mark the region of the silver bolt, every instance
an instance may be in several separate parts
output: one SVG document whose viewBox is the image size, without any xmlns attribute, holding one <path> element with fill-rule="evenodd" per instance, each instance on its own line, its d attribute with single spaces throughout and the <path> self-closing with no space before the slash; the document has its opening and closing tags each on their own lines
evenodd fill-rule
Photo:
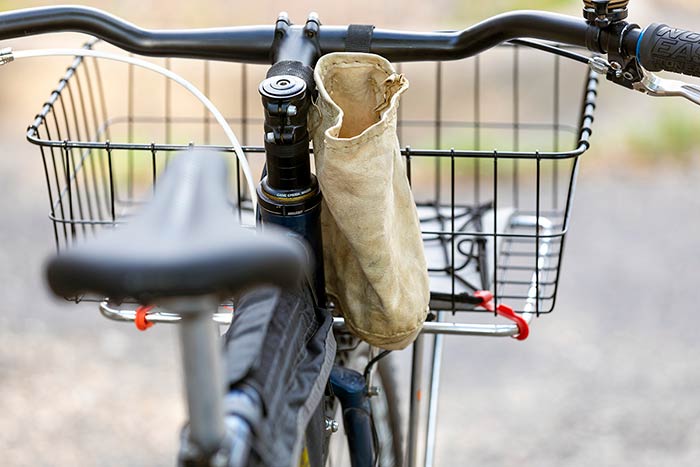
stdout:
<svg viewBox="0 0 700 467">
<path fill-rule="evenodd" d="M 265 136 L 265 140 L 266 142 L 271 144 L 275 143 L 275 136 L 273 132 L 267 132 Z"/>
<path fill-rule="evenodd" d="M 227 452 L 223 451 L 218 451 L 212 458 L 210 462 L 210 467 L 227 467 L 229 463 L 229 457 Z"/>
<path fill-rule="evenodd" d="M 381 393 L 381 389 L 379 387 L 375 386 L 372 386 L 368 388 L 368 395 L 369 397 L 373 397 L 377 396 Z"/>
<path fill-rule="evenodd" d="M 14 57 L 12 48 L 2 48 L 4 49 L 0 49 L 0 66 L 13 61 Z"/>
<path fill-rule="evenodd" d="M 287 112 L 286 112 L 288 116 L 296 116 L 298 111 L 298 108 L 294 105 L 292 104 L 287 107 Z"/>
<path fill-rule="evenodd" d="M 627 72 L 626 71 L 623 75 L 624 78 L 629 81 L 632 81 L 634 78 L 632 74 L 633 73 Z"/>
<path fill-rule="evenodd" d="M 339 427 L 339 423 L 335 420 L 327 418 L 325 420 L 325 430 L 330 432 L 335 433 L 338 431 Z"/>
<path fill-rule="evenodd" d="M 611 62 L 611 64 L 610 64 L 612 69 L 615 73 L 616 78 L 620 78 L 622 75 L 622 67 L 620 63 L 616 62 Z"/>
<path fill-rule="evenodd" d="M 199 450 L 189 441 L 185 441 L 181 446 L 180 451 L 181 456 L 186 459 L 193 459 L 199 456 L 200 454 Z"/>
</svg>

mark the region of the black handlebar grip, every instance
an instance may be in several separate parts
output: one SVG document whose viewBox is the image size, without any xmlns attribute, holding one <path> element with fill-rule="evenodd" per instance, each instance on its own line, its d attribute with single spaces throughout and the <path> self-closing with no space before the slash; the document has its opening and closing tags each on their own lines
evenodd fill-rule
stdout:
<svg viewBox="0 0 700 467">
<path fill-rule="evenodd" d="M 700 77 L 700 33 L 673 28 L 663 24 L 654 23 L 648 26 L 642 34 L 637 46 L 637 57 L 642 66 L 649 71 L 666 71 Z"/>
</svg>

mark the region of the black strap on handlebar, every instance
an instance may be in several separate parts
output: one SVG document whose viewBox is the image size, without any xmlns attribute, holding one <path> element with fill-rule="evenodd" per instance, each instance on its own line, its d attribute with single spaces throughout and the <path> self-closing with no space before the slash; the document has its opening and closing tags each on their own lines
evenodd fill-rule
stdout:
<svg viewBox="0 0 700 467">
<path fill-rule="evenodd" d="M 375 26 L 371 25 L 360 25 L 354 24 L 348 26 L 348 29 L 346 38 L 345 51 L 350 52 L 358 52 L 369 53 L 371 50 L 371 46 L 372 38 Z"/>
</svg>

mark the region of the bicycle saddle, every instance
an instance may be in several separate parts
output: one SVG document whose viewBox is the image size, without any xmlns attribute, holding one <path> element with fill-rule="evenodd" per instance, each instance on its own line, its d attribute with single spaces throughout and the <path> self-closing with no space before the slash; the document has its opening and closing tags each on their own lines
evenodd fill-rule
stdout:
<svg viewBox="0 0 700 467">
<path fill-rule="evenodd" d="M 227 167 L 223 156 L 195 151 L 183 154 L 173 160 L 158 181 L 153 199 L 128 225 L 120 226 L 98 238 L 75 247 L 51 259 L 47 266 L 48 283 L 55 294 L 66 297 L 76 297 L 84 293 L 96 293 L 118 301 L 131 297 L 143 304 L 159 298 L 206 295 L 230 296 L 236 292 L 256 284 L 291 285 L 299 280 L 308 264 L 307 254 L 301 243 L 279 233 L 256 234 L 239 226 L 227 197 Z"/>
</svg>

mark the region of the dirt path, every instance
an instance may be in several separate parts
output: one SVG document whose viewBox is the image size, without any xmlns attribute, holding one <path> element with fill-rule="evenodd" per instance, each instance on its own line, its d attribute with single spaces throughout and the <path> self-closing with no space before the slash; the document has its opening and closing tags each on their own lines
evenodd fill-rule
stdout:
<svg viewBox="0 0 700 467">
<path fill-rule="evenodd" d="M 700 369 L 697 364 L 700 353 L 696 330 L 700 321 L 696 313 L 700 199 L 697 188 L 700 172 L 693 169 L 642 175 L 584 173 L 580 181 L 558 309 L 535 323 L 532 339 L 525 344 L 508 341 L 470 338 L 447 338 L 438 441 L 438 465 L 504 466 L 520 464 L 543 466 L 580 465 L 695 465 L 700 452 Z M 130 327 L 105 321 L 91 305 L 72 306 L 50 300 L 40 280 L 40 265 L 51 241 L 42 190 L 30 182 L 16 183 L 18 171 L 39 168 L 31 157 L 2 162 L 1 184 L 15 195 L 0 198 L 2 255 L 0 278 L 5 295 L 0 321 L 0 449 L 4 465 L 172 465 L 178 427 L 183 418 L 175 341 L 171 329 L 161 325 L 143 335 Z M 508 440 L 522 438 L 517 448 Z"/>
<path fill-rule="evenodd" d="M 437 465 L 630 466 L 694 466 L 700 455 L 700 366 L 700 348 L 695 331 L 700 323 L 696 312 L 700 222 L 699 171 L 689 173 L 673 172 L 635 178 L 620 174 L 585 174 L 581 177 L 557 311 L 535 323 L 531 342 L 525 343 L 456 338 L 448 339 Z"/>
<path fill-rule="evenodd" d="M 447 338 L 436 465 L 443 466 L 666 466 L 696 466 L 700 457 L 700 355 L 697 308 L 700 257 L 700 170 L 684 168 L 635 175 L 620 167 L 612 173 L 582 173 L 556 312 L 535 322 L 531 339 L 527 343 L 471 338 Z M 0 163 L 0 290 L 5 293 L 0 308 L 0 466 L 173 466 L 178 429 L 184 419 L 177 351 L 172 327 L 158 326 L 146 333 L 102 319 L 93 305 L 73 306 L 50 299 L 41 280 L 41 264 L 53 247 L 39 157 L 21 138 L 26 119 L 44 92 L 3 97 L 24 110 L 18 123 L 14 114 L 2 112 Z M 656 15 L 646 1 L 634 17 L 641 22 Z M 6 90 L 23 75 L 9 70 L 0 79 Z M 606 103 L 608 116 L 598 122 L 611 125 L 622 118 Z M 668 16 L 666 20 L 691 27 L 697 19 Z M 638 110 L 642 97 L 621 102 Z M 615 158 L 614 150 L 602 157 Z"/>
</svg>

